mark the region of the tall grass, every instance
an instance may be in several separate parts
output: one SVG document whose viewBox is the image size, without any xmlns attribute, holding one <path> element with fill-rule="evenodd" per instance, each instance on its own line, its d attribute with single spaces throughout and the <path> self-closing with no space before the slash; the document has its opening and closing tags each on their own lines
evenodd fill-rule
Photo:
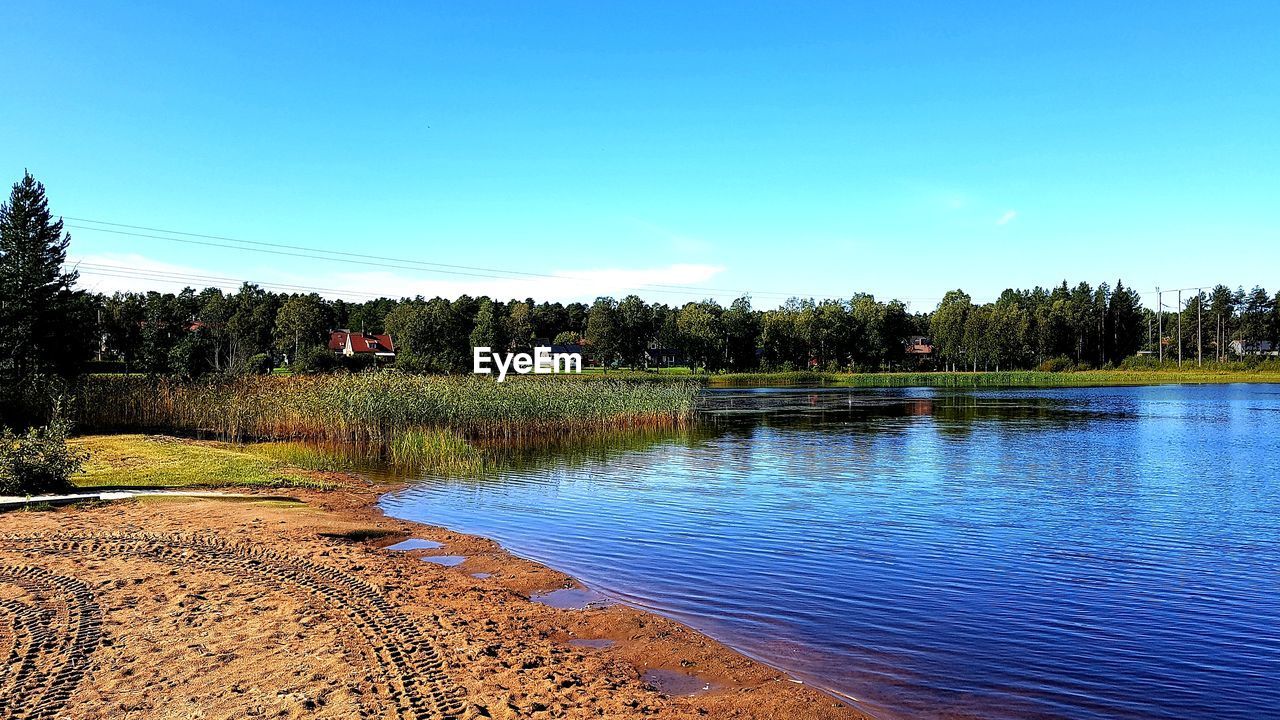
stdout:
<svg viewBox="0 0 1280 720">
<path fill-rule="evenodd" d="M 207 434 L 226 440 L 269 439 L 304 439 L 375 444 L 390 448 L 397 441 L 404 452 L 416 441 L 400 436 L 427 428 L 446 429 L 460 437 L 473 439 L 526 437 L 596 429 L 681 426 L 690 420 L 699 386 L 693 382 L 654 383 L 607 380 L 580 382 L 565 378 L 514 379 L 500 384 L 488 378 L 421 376 L 392 372 L 346 375 L 281 377 L 263 376 L 194 382 L 141 376 L 91 376 L 82 381 L 75 396 L 74 416 L 81 430 L 160 430 Z M 444 442 L 421 435 L 420 442 Z"/>
</svg>

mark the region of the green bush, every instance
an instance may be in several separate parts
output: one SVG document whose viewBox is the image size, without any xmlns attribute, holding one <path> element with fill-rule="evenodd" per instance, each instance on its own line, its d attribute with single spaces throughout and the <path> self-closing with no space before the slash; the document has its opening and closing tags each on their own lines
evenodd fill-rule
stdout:
<svg viewBox="0 0 1280 720">
<path fill-rule="evenodd" d="M 268 374 L 274 366 L 271 357 L 263 352 L 249 357 L 246 363 L 246 374 L 261 375 Z"/>
<path fill-rule="evenodd" d="M 301 348 L 296 358 L 291 359 L 289 367 L 294 374 L 310 374 L 327 372 L 331 371 L 337 367 L 338 361 L 333 351 L 322 345 Z"/>
<path fill-rule="evenodd" d="M 1160 367 L 1156 357 L 1149 355 L 1133 355 L 1122 360 L 1119 366 L 1121 370 L 1154 370 Z"/>
<path fill-rule="evenodd" d="M 68 478 L 80 470 L 86 458 L 84 454 L 69 448 L 66 442 L 68 428 L 66 422 L 56 417 L 47 427 L 30 429 L 20 436 L 6 427 L 0 437 L 0 495 L 28 495 L 60 491 L 70 488 Z"/>
<path fill-rule="evenodd" d="M 1060 356 L 1048 359 L 1041 363 L 1038 369 L 1041 372 L 1068 372 L 1076 369 L 1075 363 L 1069 358 L 1065 356 Z"/>
</svg>

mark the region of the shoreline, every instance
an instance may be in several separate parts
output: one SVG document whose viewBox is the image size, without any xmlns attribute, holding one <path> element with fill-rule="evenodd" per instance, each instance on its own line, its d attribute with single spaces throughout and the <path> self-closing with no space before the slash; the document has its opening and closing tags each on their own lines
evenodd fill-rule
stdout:
<svg viewBox="0 0 1280 720">
<path fill-rule="evenodd" d="M 572 583 L 572 589 L 580 589 L 589 595 L 598 596 L 605 604 L 623 607 L 673 623 L 730 653 L 737 655 L 783 676 L 794 685 L 810 689 L 837 703 L 847 705 L 854 713 L 853 717 L 865 720 L 891 720 L 884 715 L 872 715 L 871 711 L 860 706 L 861 700 L 820 684 L 814 678 L 804 679 L 798 674 L 772 664 L 768 660 L 736 647 L 725 641 L 714 638 L 696 627 L 693 622 L 671 617 L 657 609 L 647 607 L 605 590 L 588 586 L 572 574 L 558 569 L 552 564 L 519 554 L 501 545 L 499 541 L 481 534 L 462 532 L 443 525 L 437 525 L 399 518 L 386 513 L 379 504 L 382 497 L 400 490 L 409 483 L 386 484 L 371 507 L 390 521 L 406 523 L 429 531 L 438 531 L 449 535 L 476 540 L 484 544 L 495 546 L 499 554 L 562 576 Z M 436 548 L 440 554 L 449 555 L 444 548 Z"/>
<path fill-rule="evenodd" d="M 255 651 L 299 617 L 325 613 L 273 578 L 265 581 L 266 593 L 252 598 L 278 611 L 272 623 L 258 627 L 260 608 L 229 591 L 225 569 L 244 570 L 236 561 L 198 570 L 149 568 L 171 550 L 117 554 L 119 538 L 151 537 L 150 543 L 180 542 L 175 538 L 213 537 L 251 552 L 280 554 L 280 564 L 311 563 L 369 585 L 427 634 L 404 643 L 407 648 L 424 639 L 440 657 L 441 681 L 455 687 L 469 709 L 420 717 L 612 717 L 867 718 L 866 713 L 824 690 L 795 682 L 787 674 L 736 651 L 675 620 L 619 602 L 589 609 L 558 609 L 529 600 L 533 593 L 583 586 L 572 576 L 508 552 L 491 539 L 390 517 L 377 504 L 381 496 L 401 486 L 347 486 L 332 490 L 289 489 L 302 503 L 282 502 L 277 491 L 247 490 L 262 501 L 175 497 L 0 514 L 0 564 L 31 566 L 81 582 L 92 581 L 109 645 L 90 652 L 91 666 L 59 717 L 83 718 L 113 715 L 163 717 L 166 694 L 191 695 L 210 717 L 238 717 L 250 706 L 284 716 L 348 717 L 356 707 L 377 705 L 381 698 L 410 697 L 414 677 L 395 678 L 377 643 L 362 653 L 337 617 L 309 618 L 285 645 L 290 662 Z M 233 624 L 240 641 L 213 654 L 220 662 L 180 657 L 192 648 L 212 649 L 210 617 Z M 440 548 L 392 551 L 385 548 L 409 537 L 439 542 Z M 355 607 L 369 599 L 323 587 L 322 597 Z M 297 663 L 328 667 L 301 684 L 291 669 Z M 420 559 L 437 555 L 466 556 L 461 564 L 450 568 Z M 0 574 L 0 600 L 24 600 Z M 65 550 L 84 545 L 96 548 L 87 558 Z M 574 646 L 573 641 L 612 641 L 609 647 Z M 21 543 L 43 542 L 58 550 L 36 550 Z M 346 677 L 345 686 L 335 688 L 334 673 Z M 53 668 L 60 658 L 36 658 Z M 154 646 L 145 639 L 160 631 Z"/>
</svg>

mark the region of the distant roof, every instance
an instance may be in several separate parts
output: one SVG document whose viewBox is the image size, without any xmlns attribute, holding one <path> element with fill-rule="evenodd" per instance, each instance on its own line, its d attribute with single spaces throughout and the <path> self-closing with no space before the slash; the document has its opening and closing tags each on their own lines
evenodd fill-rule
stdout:
<svg viewBox="0 0 1280 720">
<path fill-rule="evenodd" d="M 374 353 L 387 354 L 394 353 L 394 346 L 390 334 L 374 334 L 339 330 L 330 332 L 329 349 L 336 351 L 345 349 L 349 337 L 353 353 Z"/>
</svg>

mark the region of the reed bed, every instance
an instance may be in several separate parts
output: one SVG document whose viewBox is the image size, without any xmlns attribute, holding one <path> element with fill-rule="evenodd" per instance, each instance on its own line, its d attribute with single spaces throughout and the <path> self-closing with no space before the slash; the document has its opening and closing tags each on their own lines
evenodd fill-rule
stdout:
<svg viewBox="0 0 1280 720">
<path fill-rule="evenodd" d="M 454 437 L 470 439 L 516 438 L 572 432 L 578 430 L 682 426 L 690 421 L 699 387 L 698 383 L 652 383 L 602 380 L 585 383 L 566 378 L 517 379 L 499 384 L 488 378 L 423 376 L 390 371 L 350 375 L 290 377 L 260 376 L 195 382 L 144 376 L 91 376 L 77 388 L 73 411 L 79 429 L 88 431 L 157 430 L 209 435 L 223 440 L 300 439 L 375 444 L 408 454 L 416 441 L 420 453 L 430 454 L 449 442 L 423 429 L 448 430 Z M 404 435 L 412 430 L 420 432 L 416 440 Z"/>
</svg>

